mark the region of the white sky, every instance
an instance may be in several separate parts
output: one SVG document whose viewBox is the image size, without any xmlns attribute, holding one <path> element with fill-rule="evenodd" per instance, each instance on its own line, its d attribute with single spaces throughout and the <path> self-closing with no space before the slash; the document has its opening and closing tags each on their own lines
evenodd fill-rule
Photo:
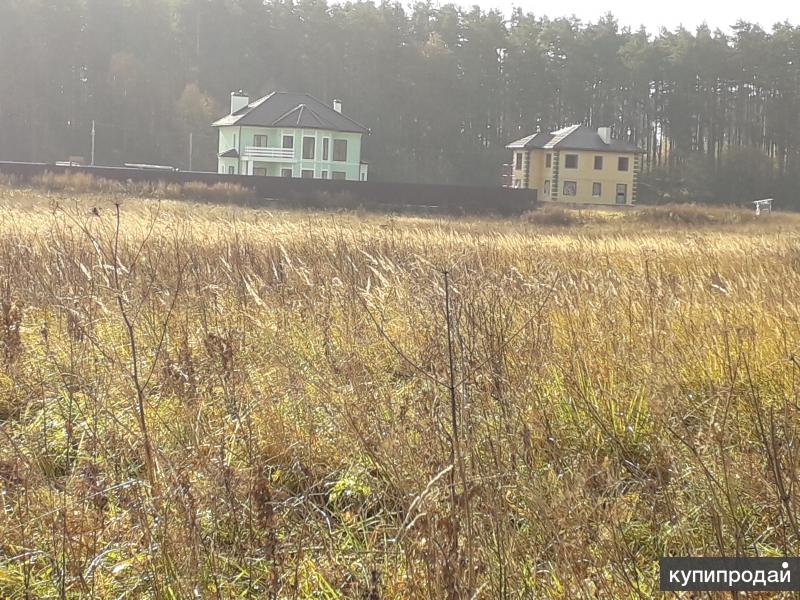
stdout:
<svg viewBox="0 0 800 600">
<path fill-rule="evenodd" d="M 508 15 L 513 7 L 519 6 L 525 11 L 538 16 L 545 15 L 551 18 L 574 15 L 585 21 L 592 21 L 609 11 L 617 18 L 621 26 L 629 26 L 635 30 L 642 24 L 653 34 L 662 26 L 672 29 L 681 24 L 691 31 L 705 21 L 712 30 L 719 28 L 725 31 L 739 19 L 758 23 L 769 32 L 774 23 L 787 20 L 794 25 L 800 25 L 800 5 L 799 1 L 753 0 L 619 0 L 612 3 L 605 3 L 594 0 L 571 0 L 564 2 L 544 2 L 540 0 L 458 0 L 453 3 L 468 6 L 477 4 L 486 10 L 496 8 Z M 440 0 L 441 5 L 447 0 Z"/>
</svg>

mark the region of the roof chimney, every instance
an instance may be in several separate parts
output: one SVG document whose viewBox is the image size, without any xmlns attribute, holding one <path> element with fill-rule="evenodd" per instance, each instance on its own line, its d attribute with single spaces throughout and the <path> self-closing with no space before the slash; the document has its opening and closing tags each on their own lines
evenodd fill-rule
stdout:
<svg viewBox="0 0 800 600">
<path fill-rule="evenodd" d="M 230 113 L 233 114 L 245 107 L 249 104 L 249 99 L 248 95 L 241 90 L 231 93 L 231 108 Z"/>
<path fill-rule="evenodd" d="M 337 99 L 334 99 L 332 103 L 333 107 L 333 108 L 336 112 L 341 113 L 342 111 L 342 104 L 341 100 Z"/>
<path fill-rule="evenodd" d="M 611 143 L 611 127 L 601 127 L 596 131 L 604 143 L 609 144 Z"/>
</svg>

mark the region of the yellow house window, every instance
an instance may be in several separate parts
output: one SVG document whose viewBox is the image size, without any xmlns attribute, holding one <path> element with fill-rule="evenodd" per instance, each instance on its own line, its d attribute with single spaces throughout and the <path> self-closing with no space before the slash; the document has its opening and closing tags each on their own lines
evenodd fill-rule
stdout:
<svg viewBox="0 0 800 600">
<path fill-rule="evenodd" d="M 600 197 L 602 194 L 602 187 L 601 183 L 597 182 L 594 182 L 592 188 L 592 196 L 595 197 Z"/>
<path fill-rule="evenodd" d="M 552 164 L 552 155 L 549 153 L 547 153 L 545 159 L 545 164 L 546 168 L 550 168 Z"/>
<path fill-rule="evenodd" d="M 628 171 L 629 169 L 629 158 L 627 157 L 619 157 L 618 160 L 618 170 L 621 171 Z"/>
<path fill-rule="evenodd" d="M 601 156 L 595 156 L 594 159 L 594 169 L 597 170 L 602 170 L 603 166 L 603 157 Z"/>
<path fill-rule="evenodd" d="M 545 180 L 544 183 L 543 189 L 543 193 L 546 197 L 550 195 L 550 180 Z"/>
<path fill-rule="evenodd" d="M 566 154 L 565 157 L 565 162 L 564 164 L 565 168 L 574 169 L 578 167 L 578 154 Z"/>
<path fill-rule="evenodd" d="M 516 164 L 515 168 L 518 170 L 522 169 L 522 166 L 523 156 L 522 152 L 517 152 L 516 155 Z"/>
<path fill-rule="evenodd" d="M 577 192 L 577 182 L 573 181 L 564 181 L 563 190 L 563 196 L 576 196 Z"/>
</svg>

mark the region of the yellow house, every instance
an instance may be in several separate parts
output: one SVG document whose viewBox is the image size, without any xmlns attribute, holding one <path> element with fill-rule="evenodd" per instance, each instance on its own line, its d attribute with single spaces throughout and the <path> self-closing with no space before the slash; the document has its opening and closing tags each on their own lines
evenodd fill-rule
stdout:
<svg viewBox="0 0 800 600">
<path fill-rule="evenodd" d="M 611 139 L 609 126 L 595 131 L 583 125 L 574 125 L 551 133 L 536 133 L 507 145 L 513 152 L 511 171 L 511 187 L 536 189 L 538 198 L 545 201 L 557 201 L 565 203 L 598 204 L 633 204 L 636 198 L 641 151 L 637 146 L 626 141 Z"/>
</svg>

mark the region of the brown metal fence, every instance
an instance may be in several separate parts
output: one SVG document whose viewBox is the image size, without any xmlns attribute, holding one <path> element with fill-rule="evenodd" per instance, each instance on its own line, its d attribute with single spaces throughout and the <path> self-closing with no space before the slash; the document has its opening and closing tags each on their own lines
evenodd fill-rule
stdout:
<svg viewBox="0 0 800 600">
<path fill-rule="evenodd" d="M 36 163 L 0 162 L 0 173 L 13 175 L 23 182 L 43 173 L 85 172 L 98 177 L 117 181 L 182 183 L 201 182 L 211 185 L 218 183 L 234 183 L 254 190 L 257 197 L 263 201 L 273 201 L 288 205 L 340 208 L 362 207 L 369 210 L 384 211 L 406 210 L 439 212 L 452 215 L 473 214 L 515 215 L 534 208 L 537 201 L 535 190 L 528 190 L 499 187 L 345 181 L 229 175 L 206 172 L 166 171 L 132 168 L 71 166 Z"/>
</svg>

